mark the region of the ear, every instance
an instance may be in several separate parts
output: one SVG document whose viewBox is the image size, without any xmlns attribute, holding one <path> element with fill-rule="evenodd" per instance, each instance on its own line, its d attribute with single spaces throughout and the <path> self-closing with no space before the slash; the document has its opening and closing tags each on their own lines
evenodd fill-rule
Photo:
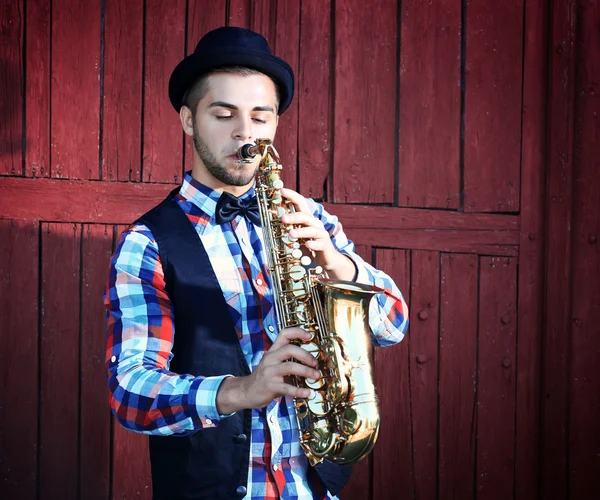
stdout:
<svg viewBox="0 0 600 500">
<path fill-rule="evenodd" d="M 185 105 L 181 107 L 180 112 L 179 112 L 183 130 L 184 130 L 185 134 L 189 136 L 193 136 L 193 117 L 190 108 Z"/>
</svg>

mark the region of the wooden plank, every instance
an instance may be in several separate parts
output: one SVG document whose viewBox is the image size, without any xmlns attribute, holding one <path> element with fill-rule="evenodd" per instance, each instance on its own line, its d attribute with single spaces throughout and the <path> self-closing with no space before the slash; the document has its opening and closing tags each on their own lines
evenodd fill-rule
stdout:
<svg viewBox="0 0 600 500">
<path fill-rule="evenodd" d="M 396 139 L 397 23 L 397 3 L 386 0 L 372 0 L 366 9 L 362 0 L 347 0 L 335 3 L 335 109 L 334 113 L 335 135 L 333 165 L 333 201 L 355 203 L 394 203 L 394 180 Z"/>
<path fill-rule="evenodd" d="M 0 316 L 2 323 L 0 330 L 0 431 L 0 488 L 3 498 L 30 500 L 37 499 L 38 413 L 38 371 L 39 367 L 38 352 L 38 240 L 39 232 L 37 222 L 0 220 L 0 272 Z"/>
<path fill-rule="evenodd" d="M 29 177 L 50 177 L 50 99 L 51 63 L 50 2 L 43 0 L 27 0 L 26 19 L 26 56 L 25 66 L 26 76 L 25 99 L 25 131 L 26 141 L 25 164 L 25 174 Z"/>
<path fill-rule="evenodd" d="M 517 260 L 509 258 L 483 257 L 480 259 L 479 302 L 479 327 L 477 393 L 477 460 L 476 489 L 478 498 L 513 498 L 515 470 L 515 407 L 516 391 L 515 368 L 517 359 L 516 342 L 517 312 L 516 308 L 517 294 Z"/>
<path fill-rule="evenodd" d="M 2 116 L 2 125 L 0 129 L 0 175 L 23 175 L 23 104 L 24 98 L 23 94 L 24 74 L 23 62 L 24 34 L 24 7 L 23 0 L 16 1 L 0 2 L 0 33 L 2 33 L 2 44 L 0 44 L 0 95 L 0 116 Z"/>
<path fill-rule="evenodd" d="M 438 473 L 437 464 L 438 421 L 439 345 L 440 256 L 438 252 L 412 251 L 411 287 L 411 321 L 409 342 L 410 356 L 410 388 L 413 436 L 413 449 L 415 492 L 417 498 L 436 498 L 436 485 Z"/>
<path fill-rule="evenodd" d="M 137 434 L 126 430 L 113 420 L 114 431 L 113 450 L 113 499 L 126 499 L 135 498 L 141 500 L 152 500 L 152 487 L 149 456 L 148 439 L 147 435 Z"/>
<path fill-rule="evenodd" d="M 597 146 L 600 140 L 600 100 L 598 96 L 598 76 L 600 72 L 600 35 L 597 21 L 600 17 L 600 4 L 596 2 L 579 2 L 577 6 L 578 31 L 576 41 L 576 85 L 574 147 L 575 155 L 574 190 L 573 227 L 572 322 L 572 355 L 569 434 L 570 438 L 569 477 L 568 481 L 570 498 L 600 498 L 600 485 L 597 479 L 600 468 L 600 407 L 598 397 L 600 393 L 600 342 L 598 335 L 600 320 L 600 251 L 598 242 L 600 235 L 600 213 L 597 206 L 600 195 L 600 161 Z"/>
<path fill-rule="evenodd" d="M 476 419 L 476 381 L 478 277 L 478 257 L 474 255 L 457 255 L 447 254 L 442 256 L 441 271 L 440 354 L 439 415 L 439 499 L 475 499 L 475 445 L 477 434 Z"/>
<path fill-rule="evenodd" d="M 146 7 L 146 18 L 144 64 L 143 142 L 142 178 L 144 182 L 157 182 L 180 183 L 182 179 L 183 163 L 182 153 L 183 135 L 180 119 L 170 103 L 168 96 L 168 83 L 172 71 L 185 55 L 186 0 L 176 0 L 167 3 L 156 0 L 150 0 L 145 3 Z"/>
<path fill-rule="evenodd" d="M 77 498 L 79 463 L 78 459 L 79 445 L 79 399 L 80 319 L 80 267 L 81 225 L 52 223 L 42 225 L 42 258 L 41 271 L 42 275 L 41 292 L 42 299 L 41 334 L 40 422 L 40 457 L 39 498 L 51 500 L 58 498 Z"/>
<path fill-rule="evenodd" d="M 300 57 L 297 68 L 298 76 L 297 100 L 298 106 L 298 138 L 299 190 L 305 196 L 320 200 L 328 199 L 332 185 L 329 176 L 331 162 L 333 134 L 330 130 L 332 118 L 332 45 L 330 12 L 331 8 L 331 0 L 305 0 L 301 2 L 300 37 Z"/>
<path fill-rule="evenodd" d="M 515 212 L 519 210 L 522 91 L 523 25 L 523 0 L 508 0 L 500 3 L 474 2 L 468 3 L 466 25 L 464 168 L 464 211 L 491 212 Z"/>
<path fill-rule="evenodd" d="M 124 2 L 110 0 L 105 3 L 104 12 L 104 30 L 103 93 L 103 110 L 101 164 L 101 174 L 103 180 L 141 181 L 141 155 L 142 98 L 144 1 L 140 0 Z"/>
<path fill-rule="evenodd" d="M 547 27 L 549 7 L 548 2 L 526 2 L 526 17 L 524 57 L 527 62 L 524 67 L 523 98 L 523 112 L 521 188 L 521 236 L 519 248 L 518 305 L 518 349 L 519 357 L 517 365 L 516 463 L 515 500 L 527 500 L 539 497 L 539 471 L 541 386 L 542 304 L 544 277 L 543 249 L 545 216 L 544 211 L 544 184 L 540 181 L 544 176 L 545 169 L 547 84 L 548 71 L 547 64 Z"/>
<path fill-rule="evenodd" d="M 295 77 L 295 96 L 290 106 L 280 117 L 277 132 L 277 150 L 280 155 L 283 167 L 282 178 L 286 186 L 297 191 L 298 151 L 299 86 L 299 77 L 301 14 L 301 2 L 290 2 L 286 0 L 278 0 L 272 12 L 276 14 L 275 18 L 274 33 L 272 41 L 272 48 L 277 56 L 282 58 L 292 67 Z"/>
<path fill-rule="evenodd" d="M 251 9 L 252 3 L 248 0 L 228 0 L 229 16 L 228 25 L 242 27 L 250 27 L 251 19 Z"/>
<path fill-rule="evenodd" d="M 82 251 L 81 320 L 81 397 L 80 416 L 81 420 L 80 461 L 80 481 L 79 498 L 102 500 L 109 498 L 111 424 L 110 411 L 107 405 L 106 375 L 104 369 L 104 354 L 106 347 L 105 322 L 106 312 L 101 301 L 107 277 L 107 267 L 111 256 L 113 235 L 112 226 L 96 225 L 85 225 L 83 231 Z"/>
<path fill-rule="evenodd" d="M 353 466 L 352 474 L 347 484 L 339 495 L 340 500 L 371 500 L 372 496 L 371 486 L 372 456 L 369 455 Z M 356 253 L 364 259 L 367 263 L 372 264 L 372 247 L 369 245 L 357 245 L 355 248 Z"/>
<path fill-rule="evenodd" d="M 211 4 L 210 10 L 206 8 L 206 2 L 203 0 L 188 0 L 187 32 L 186 55 L 193 53 L 199 40 L 208 32 L 212 30 L 225 25 L 227 16 L 227 6 L 225 1 Z M 193 141 L 191 137 L 184 135 L 185 146 L 184 155 L 184 172 L 191 171 L 193 164 Z"/>
<path fill-rule="evenodd" d="M 569 438 L 568 434 L 569 374 L 569 354 L 572 323 L 572 298 L 567 292 L 572 284 L 572 230 L 574 121 L 575 67 L 574 41 L 577 21 L 574 4 L 571 0 L 553 1 L 550 24 L 548 93 L 547 128 L 547 162 L 545 220 L 552 222 L 546 224 L 545 244 L 546 248 L 545 275 L 544 306 L 543 312 L 545 327 L 542 354 L 542 392 L 540 484 L 542 498 L 564 498 L 568 497 Z"/>
<path fill-rule="evenodd" d="M 64 180 L 36 179 L 16 179 L 5 177 L 0 179 L 0 213 L 2 217 L 33 220 L 73 222 L 129 223 L 160 202 L 177 185 L 173 184 L 165 184 L 102 182 L 88 182 Z M 86 200 L 75 204 L 74 200 Z M 29 203 L 22 203 L 25 198 Z"/>
<path fill-rule="evenodd" d="M 51 103 L 51 175 L 55 178 L 99 179 L 99 152 L 100 66 L 101 0 L 91 0 L 87 2 L 81 2 L 77 0 L 56 0 L 52 2 Z"/>
<path fill-rule="evenodd" d="M 402 23 L 400 49 L 400 64 L 399 187 L 399 204 L 405 206 L 440 208 L 459 208 L 460 181 L 460 115 L 461 109 L 460 68 L 461 46 L 461 0 L 447 0 L 432 2 L 412 0 L 402 3 Z"/>
<path fill-rule="evenodd" d="M 142 186 L 132 183 L 103 183 L 72 180 L 28 179 L 15 179 L 8 177 L 0 177 L 0 212 L 4 217 L 28 219 L 54 220 L 108 223 L 126 222 L 139 215 L 153 203 L 161 201 L 177 184 L 146 184 Z M 466 233 L 479 230 L 519 234 L 520 218 L 512 215 L 464 213 L 439 210 L 423 210 L 407 208 L 375 207 L 325 203 L 325 209 L 339 217 L 345 228 L 351 229 L 430 230 L 434 229 L 461 230 Z M 71 201 L 74 197 L 87 200 L 86 204 L 75 204 Z M 21 202 L 27 198 L 27 205 Z"/>
<path fill-rule="evenodd" d="M 386 348 L 375 348 L 374 377 L 380 404 L 380 431 L 377 443 L 372 455 L 373 467 L 373 499 L 393 498 L 400 496 L 406 500 L 414 497 L 414 482 L 412 454 L 413 450 L 413 441 L 410 394 L 410 362 L 409 341 L 405 338 L 399 345 Z M 389 275 L 403 292 L 410 290 L 410 252 L 402 250 L 376 249 L 376 267 Z M 409 303 L 409 297 L 405 292 L 405 300 Z"/>
<path fill-rule="evenodd" d="M 422 210 L 411 208 L 382 207 L 365 205 L 333 204 L 325 203 L 324 207 L 329 211 L 336 214 L 346 227 L 371 229 L 421 229 L 425 230 L 438 229 L 461 229 L 469 231 L 476 230 L 518 231 L 520 226 L 519 216 L 494 214 L 483 214 L 456 212 L 443 210 Z"/>
<path fill-rule="evenodd" d="M 370 230 L 363 230 L 347 229 L 347 234 L 357 244 L 368 243 L 380 247 L 430 250 L 459 253 L 475 253 L 489 255 L 504 255 L 513 256 L 518 255 L 518 242 L 513 241 L 518 239 L 518 235 L 508 232 L 486 231 L 476 231 L 470 232 L 466 231 L 440 230 L 429 231 L 417 230 L 388 230 L 384 229 Z"/>
</svg>

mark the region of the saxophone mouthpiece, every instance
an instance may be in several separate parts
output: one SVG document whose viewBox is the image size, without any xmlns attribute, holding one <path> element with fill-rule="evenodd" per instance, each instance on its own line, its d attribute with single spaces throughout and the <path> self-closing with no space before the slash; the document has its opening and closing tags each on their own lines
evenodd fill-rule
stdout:
<svg viewBox="0 0 600 500">
<path fill-rule="evenodd" d="M 258 145 L 252 144 L 245 144 L 239 148 L 237 152 L 237 156 L 238 156 L 240 160 L 249 160 L 253 158 L 260 153 L 260 149 Z"/>
</svg>

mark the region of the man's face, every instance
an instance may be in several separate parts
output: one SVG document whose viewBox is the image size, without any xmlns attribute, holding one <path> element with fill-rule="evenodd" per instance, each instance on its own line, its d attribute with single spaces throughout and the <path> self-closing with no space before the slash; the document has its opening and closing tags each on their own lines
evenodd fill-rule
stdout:
<svg viewBox="0 0 600 500">
<path fill-rule="evenodd" d="M 243 144 L 251 143 L 258 138 L 274 139 L 278 121 L 276 105 L 276 90 L 273 81 L 265 75 L 257 74 L 246 76 L 227 73 L 218 73 L 210 76 L 208 82 L 208 91 L 197 107 L 193 128 L 194 147 L 200 160 L 195 177 L 205 184 L 213 188 L 221 188 L 227 186 L 247 187 L 253 182 L 260 159 L 256 158 L 252 163 L 241 163 L 235 154 Z"/>
</svg>

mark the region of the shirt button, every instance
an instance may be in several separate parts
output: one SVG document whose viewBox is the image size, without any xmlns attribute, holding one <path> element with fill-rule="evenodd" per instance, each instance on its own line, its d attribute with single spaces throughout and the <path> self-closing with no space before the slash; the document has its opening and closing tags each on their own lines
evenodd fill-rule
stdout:
<svg viewBox="0 0 600 500">
<path fill-rule="evenodd" d="M 276 464 L 275 463 L 272 467 L 275 472 L 278 470 L 278 465 Z"/>
<path fill-rule="evenodd" d="M 264 283 L 263 282 L 259 277 L 256 281 L 256 284 L 260 286 Z"/>
<path fill-rule="evenodd" d="M 239 497 L 243 497 L 247 494 L 247 490 L 246 487 L 242 486 L 239 486 L 236 491 L 236 492 Z"/>
<path fill-rule="evenodd" d="M 211 419 L 207 418 L 205 421 L 206 424 L 208 425 L 212 425 L 212 423 L 213 423 Z"/>
<path fill-rule="evenodd" d="M 112 363 L 116 362 L 116 358 L 117 360 L 116 356 L 113 355 L 111 358 L 111 362 L 114 362 Z"/>
<path fill-rule="evenodd" d="M 247 440 L 247 435 L 243 433 L 241 434 L 237 435 L 235 439 L 236 443 L 241 444 L 245 443 Z"/>
<path fill-rule="evenodd" d="M 269 420 L 271 424 L 275 424 L 276 420 L 275 416 L 271 415 L 269 418 Z"/>
<path fill-rule="evenodd" d="M 268 329 L 270 332 L 274 332 L 274 328 L 271 324 L 270 326 L 269 324 Z"/>
</svg>

